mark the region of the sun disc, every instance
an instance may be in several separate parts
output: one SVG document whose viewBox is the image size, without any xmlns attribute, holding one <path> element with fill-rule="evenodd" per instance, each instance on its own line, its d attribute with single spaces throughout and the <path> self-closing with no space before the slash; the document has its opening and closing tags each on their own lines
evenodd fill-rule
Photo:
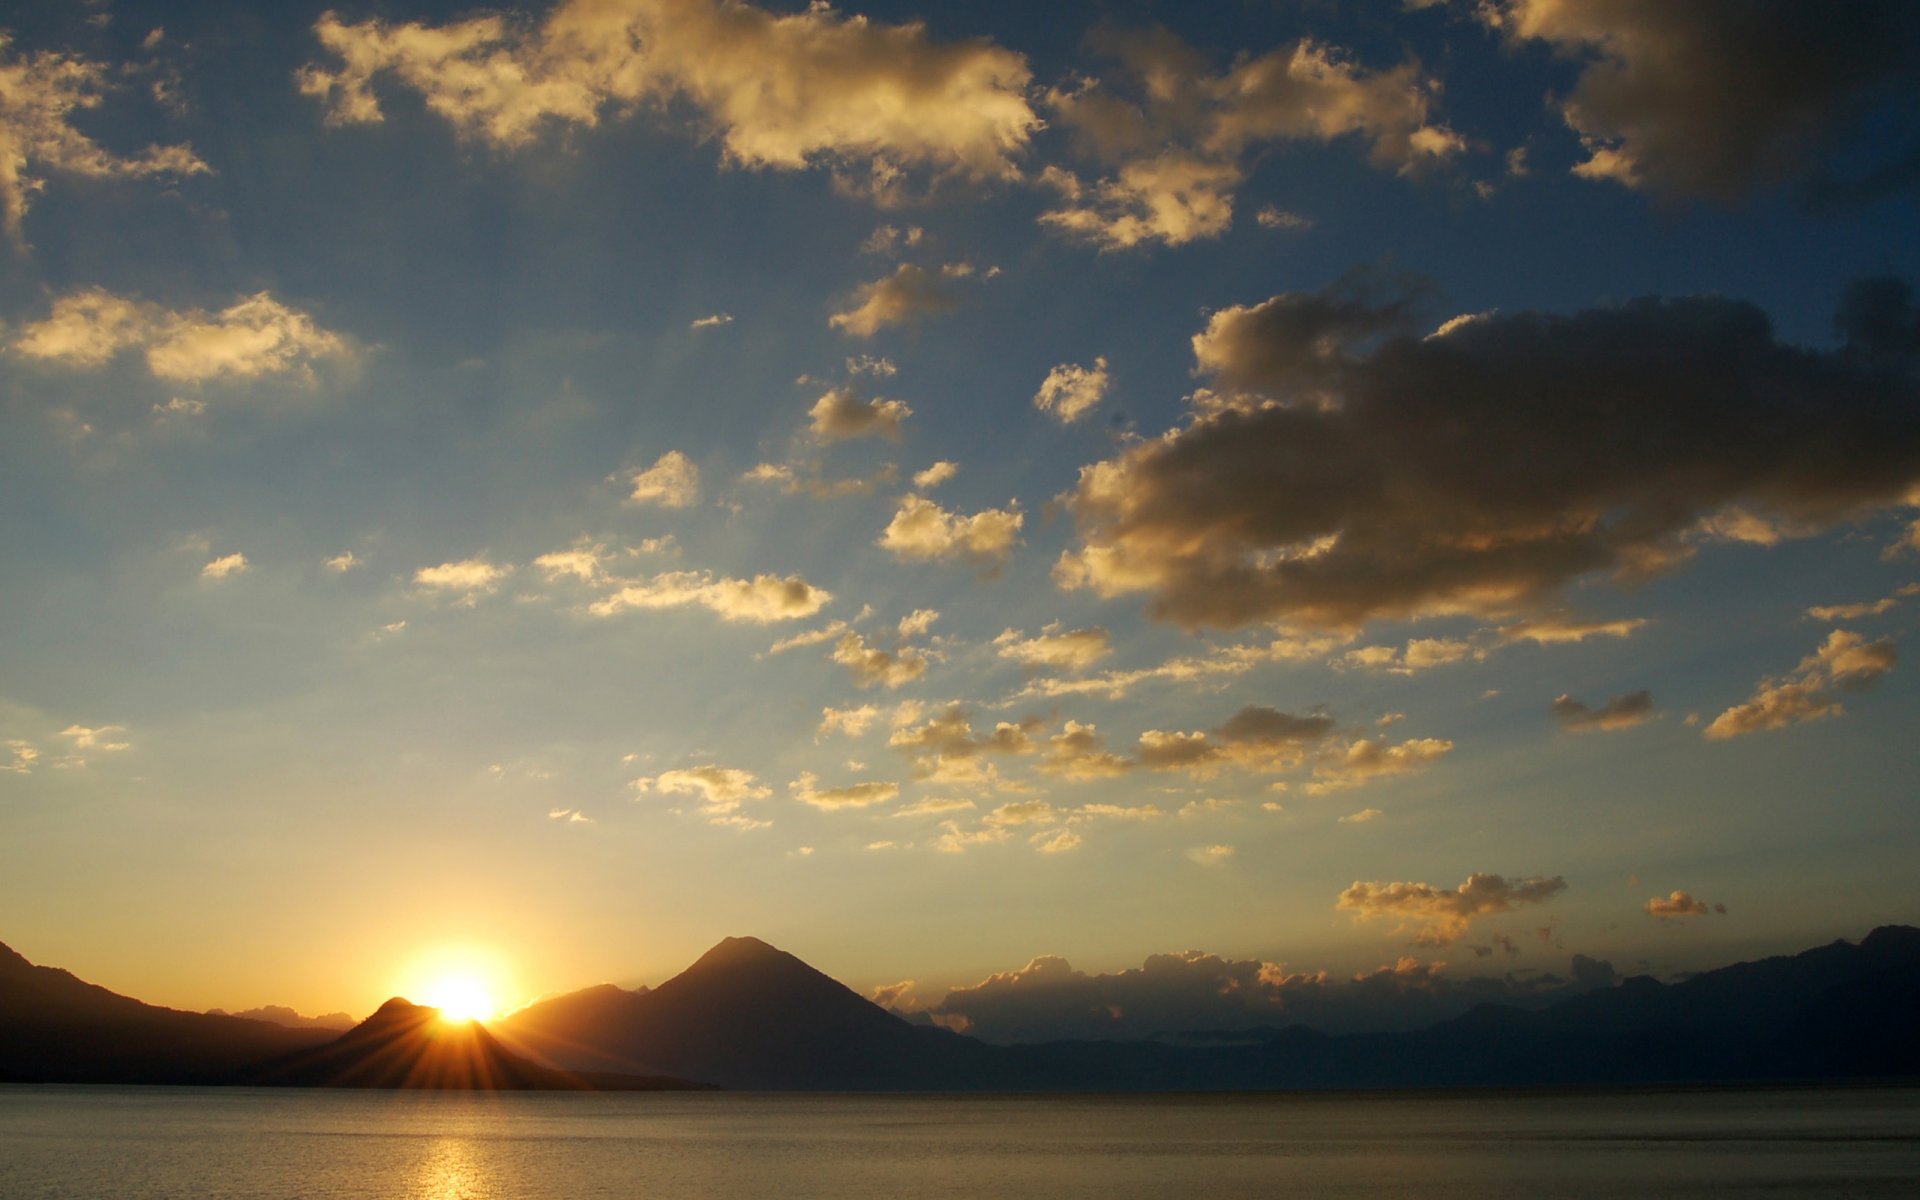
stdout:
<svg viewBox="0 0 1920 1200">
<path fill-rule="evenodd" d="M 449 977 L 438 981 L 429 992 L 426 999 L 428 1005 L 439 1010 L 442 1019 L 451 1023 L 463 1023 L 490 1019 L 497 1012 L 497 1005 L 486 987 L 480 980 L 470 977 Z"/>
</svg>

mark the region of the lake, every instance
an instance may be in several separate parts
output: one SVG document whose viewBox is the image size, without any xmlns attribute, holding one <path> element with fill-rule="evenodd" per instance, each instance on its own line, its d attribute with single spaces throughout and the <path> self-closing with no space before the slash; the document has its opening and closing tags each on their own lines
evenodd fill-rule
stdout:
<svg viewBox="0 0 1920 1200">
<path fill-rule="evenodd" d="M 394 1196 L 427 1200 L 613 1197 L 1069 1197 L 1130 1198 L 1273 1196 L 1397 1198 L 1602 1197 L 1913 1197 L 1920 1194 L 1920 1089 L 1186 1096 L 1008 1096 L 691 1094 L 439 1094 L 0 1085 L 0 1196 L 7 1200 Z"/>
</svg>

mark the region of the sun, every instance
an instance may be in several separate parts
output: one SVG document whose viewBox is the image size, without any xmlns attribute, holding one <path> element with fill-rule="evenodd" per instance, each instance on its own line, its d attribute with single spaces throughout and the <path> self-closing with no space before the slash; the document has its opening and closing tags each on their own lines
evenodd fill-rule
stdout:
<svg viewBox="0 0 1920 1200">
<path fill-rule="evenodd" d="M 476 976 L 455 976 L 442 977 L 432 984 L 423 997 L 423 1002 L 428 1006 L 438 1009 L 442 1020 L 452 1023 L 464 1023 L 489 1020 L 497 1014 L 499 1006 L 486 984 Z"/>
</svg>

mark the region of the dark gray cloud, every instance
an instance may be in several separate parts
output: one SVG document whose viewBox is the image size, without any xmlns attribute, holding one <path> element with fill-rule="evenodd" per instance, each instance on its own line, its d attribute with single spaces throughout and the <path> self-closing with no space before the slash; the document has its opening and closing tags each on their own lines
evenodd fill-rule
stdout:
<svg viewBox="0 0 1920 1200">
<path fill-rule="evenodd" d="M 1177 1033 L 1304 1025 L 1331 1033 L 1411 1029 L 1456 1016 L 1477 1004 L 1491 1002 L 1537 1005 L 1614 980 L 1611 965 L 1575 956 L 1572 979 L 1549 973 L 1516 971 L 1499 976 L 1453 978 L 1439 964 L 1407 959 L 1350 977 L 1290 970 L 1281 964 L 1188 951 L 1150 956 L 1141 967 L 1103 974 L 1084 974 L 1056 955 L 1038 958 L 1019 970 L 995 974 L 977 985 L 955 989 L 926 1011 L 927 1016 L 995 1042 L 1026 1042 L 1070 1038 L 1140 1038 Z"/>
<path fill-rule="evenodd" d="M 1191 627 L 1233 627 L 1267 620 L 1346 628 L 1377 618 L 1538 613 L 1558 606 L 1569 583 L 1588 575 L 1633 581 L 1682 564 L 1704 536 L 1773 543 L 1897 504 L 1920 482 L 1920 394 L 1911 353 L 1898 351 L 1898 298 L 1881 288 L 1849 302 L 1853 348 L 1825 352 L 1780 342 L 1758 307 L 1722 297 L 1648 298 L 1569 314 L 1493 313 L 1452 320 L 1431 337 L 1406 332 L 1407 296 L 1369 280 L 1359 301 L 1351 278 L 1315 295 L 1289 295 L 1216 313 L 1194 343 L 1198 365 L 1220 388 L 1201 392 L 1192 422 L 1084 469 L 1069 501 L 1083 544 L 1062 556 L 1055 578 L 1107 594 L 1149 591 L 1152 614 Z"/>
<path fill-rule="evenodd" d="M 1920 7 L 1907 0 L 1852 0 L 1840 5 L 1793 0 L 1506 0 L 1482 7 L 1483 15 L 1517 41 L 1538 40 L 1586 62 L 1572 91 L 1558 101 L 1562 116 L 1586 143 L 1588 157 L 1574 171 L 1665 194 L 1695 194 L 1731 199 L 1760 186 L 1795 179 L 1825 179 L 1836 152 L 1872 136 L 1862 130 L 1876 109 L 1920 101 Z"/>
<path fill-rule="evenodd" d="M 1642 690 L 1611 698 L 1596 709 L 1564 693 L 1551 704 L 1549 710 L 1558 720 L 1563 728 L 1574 731 L 1612 731 L 1629 728 L 1644 723 L 1653 714 L 1653 703 L 1650 691 Z"/>
</svg>

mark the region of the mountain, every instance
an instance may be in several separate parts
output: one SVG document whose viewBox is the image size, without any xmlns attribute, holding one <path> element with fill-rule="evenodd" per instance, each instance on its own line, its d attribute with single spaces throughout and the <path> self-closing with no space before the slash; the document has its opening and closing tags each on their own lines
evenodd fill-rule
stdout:
<svg viewBox="0 0 1920 1200">
<path fill-rule="evenodd" d="M 310 1028 L 325 1029 L 341 1032 L 352 1028 L 357 1022 L 348 1014 L 340 1011 L 311 1017 L 302 1015 L 290 1007 L 275 1005 L 268 1005 L 231 1014 L 223 1009 L 208 1009 L 208 1015 L 225 1016 L 234 1016 L 276 1024 L 291 1028 Z"/>
<path fill-rule="evenodd" d="M 683 1090 L 702 1086 L 666 1077 L 574 1073 L 541 1066 L 509 1052 L 478 1022 L 447 1022 L 437 1009 L 395 998 L 385 1003 L 373 1016 L 324 1046 L 300 1052 L 251 1071 L 247 1081 L 261 1085 L 393 1089 L 470 1090 Z"/>
<path fill-rule="evenodd" d="M 727 938 L 679 975 L 649 991 L 600 986 L 542 1001 L 488 1028 L 441 1022 L 436 1011 L 395 999 L 345 1034 L 151 1007 L 0 949 L 0 1082 L 256 1083 L 306 1086 L 598 1089 L 688 1086 L 684 1080 L 739 1089 L 830 1090 L 1187 1090 L 1656 1084 L 1920 1078 L 1920 929 L 1888 925 L 1863 939 L 1721 968 L 1673 984 L 1638 976 L 1535 1010 L 1489 1005 L 1417 1032 L 1331 1036 L 1301 1027 L 1195 1034 L 1171 1040 L 1058 1042 L 1000 1047 L 898 1018 L 789 954 L 753 938 Z"/>
<path fill-rule="evenodd" d="M 872 1089 L 959 1090 L 1016 1086 L 1023 1080 L 1000 1050 L 941 1030 L 913 1025 L 870 1002 L 791 955 L 750 936 L 726 938 L 680 974 L 650 991 L 630 992 L 603 986 L 538 1003 L 495 1024 L 502 1041 L 559 1066 L 582 1069 L 656 1072 L 698 1079 L 728 1088 L 853 1090 Z"/>
<path fill-rule="evenodd" d="M 318 1045 L 338 1035 L 334 1030 L 288 1029 L 278 1024 L 235 1017 L 185 1012 L 146 1004 L 80 980 L 65 970 L 35 965 L 6 946 L 0 944 L 0 1082 L 189 1083 L 221 1081 L 254 1064 Z"/>
</svg>

